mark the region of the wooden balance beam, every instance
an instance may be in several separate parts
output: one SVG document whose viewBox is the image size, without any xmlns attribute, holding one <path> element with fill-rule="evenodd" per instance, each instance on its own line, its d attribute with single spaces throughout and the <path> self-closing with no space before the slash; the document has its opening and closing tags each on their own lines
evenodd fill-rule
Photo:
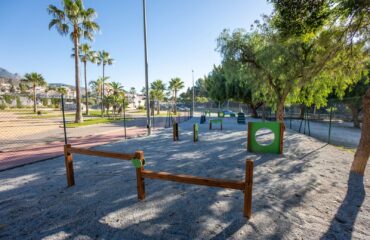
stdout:
<svg viewBox="0 0 370 240">
<path fill-rule="evenodd" d="M 72 186 L 75 185 L 74 177 L 73 162 L 73 153 L 94 156 L 102 157 L 107 158 L 111 158 L 130 161 L 134 159 L 140 159 L 143 164 L 144 160 L 144 155 L 142 151 L 137 151 L 133 154 L 123 153 L 110 152 L 80 148 L 72 147 L 71 144 L 66 144 L 64 147 L 65 158 L 65 162 L 67 177 L 67 182 L 68 186 Z"/>
<path fill-rule="evenodd" d="M 145 199 L 145 185 L 144 178 L 157 179 L 167 181 L 172 181 L 176 182 L 189 184 L 223 188 L 240 190 L 244 191 L 244 206 L 243 215 L 249 219 L 251 217 L 252 209 L 252 197 L 253 175 L 253 160 L 246 160 L 246 164 L 245 181 L 234 181 L 221 179 L 207 178 L 188 175 L 178 174 L 174 174 L 166 172 L 156 172 L 148 170 L 144 170 L 144 166 L 137 168 L 137 179 L 138 199 L 141 200 Z"/>
</svg>

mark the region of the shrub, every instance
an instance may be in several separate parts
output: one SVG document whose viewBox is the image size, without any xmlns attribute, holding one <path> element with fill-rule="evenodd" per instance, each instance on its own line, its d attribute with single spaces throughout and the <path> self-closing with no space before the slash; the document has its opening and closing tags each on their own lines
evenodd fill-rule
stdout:
<svg viewBox="0 0 370 240">
<path fill-rule="evenodd" d="M 48 99 L 46 98 L 42 98 L 42 103 L 44 107 L 47 107 L 48 105 Z"/>
<path fill-rule="evenodd" d="M 138 110 L 144 110 L 145 109 L 144 106 L 140 106 L 139 105 Z"/>
<path fill-rule="evenodd" d="M 17 96 L 16 99 L 16 107 L 19 108 L 23 108 L 23 106 L 19 96 Z"/>
<path fill-rule="evenodd" d="M 8 107 L 7 106 L 5 103 L 0 103 L 0 110 L 4 110 Z"/>
</svg>

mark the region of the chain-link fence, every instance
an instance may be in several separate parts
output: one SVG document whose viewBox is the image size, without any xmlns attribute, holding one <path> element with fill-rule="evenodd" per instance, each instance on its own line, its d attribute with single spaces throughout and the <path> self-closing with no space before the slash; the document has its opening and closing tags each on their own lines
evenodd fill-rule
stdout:
<svg viewBox="0 0 370 240">
<path fill-rule="evenodd" d="M 314 105 L 310 107 L 302 105 L 296 105 L 286 106 L 284 115 L 286 127 L 299 133 L 305 134 L 323 141 L 332 144 L 348 148 L 356 148 L 359 142 L 361 133 L 362 111 L 362 97 L 351 97 L 353 98 L 335 99 L 330 99 L 325 107 L 318 108 Z M 244 112 L 248 118 L 258 118 L 258 120 L 276 121 L 274 109 L 266 105 L 258 105 L 254 109 L 249 105 L 230 101 L 226 101 L 221 103 L 210 101 L 203 103 L 195 102 L 195 108 L 197 113 L 208 112 L 213 113 L 213 116 L 217 116 L 217 112 L 221 111 L 234 112 Z"/>
<path fill-rule="evenodd" d="M 340 100 L 337 99 L 333 100 L 329 100 L 327 106 L 319 108 L 313 107 L 306 107 L 302 105 L 296 105 L 285 108 L 285 123 L 287 127 L 293 130 L 313 137 L 329 143 L 349 148 L 356 148 L 358 145 L 361 133 L 362 111 L 362 97 L 357 97 L 353 98 L 348 98 Z"/>
<path fill-rule="evenodd" d="M 6 152 L 10 153 L 16 151 L 24 150 L 41 146 L 53 142 L 62 140 L 63 132 L 61 128 L 60 129 L 62 112 L 60 110 L 60 99 L 51 99 L 41 98 L 37 100 L 35 105 L 32 98 L 27 95 L 17 94 L 5 94 L 0 96 L 0 152 Z"/>
<path fill-rule="evenodd" d="M 36 96 L 36 106 L 31 95 L 12 94 L 0 95 L 0 170 L 19 163 L 26 163 L 34 161 L 54 157 L 63 154 L 63 146 L 66 142 L 76 145 L 89 147 L 108 143 L 147 134 L 147 122 L 146 111 L 144 107 L 132 108 L 126 104 L 124 100 L 105 105 L 103 111 L 100 103 L 96 105 L 90 105 L 87 113 L 85 104 L 82 104 L 82 111 L 83 123 L 75 123 L 76 111 L 76 100 L 72 98 L 68 98 L 62 99 L 60 95 L 50 97 Z M 151 106 L 150 116 L 151 120 L 152 132 L 162 128 L 171 127 L 174 121 L 180 123 L 188 120 L 191 116 L 190 109 L 178 107 L 175 114 L 173 105 L 169 103 L 163 103 L 159 105 L 153 102 Z M 64 122 L 66 127 L 64 132 Z"/>
</svg>

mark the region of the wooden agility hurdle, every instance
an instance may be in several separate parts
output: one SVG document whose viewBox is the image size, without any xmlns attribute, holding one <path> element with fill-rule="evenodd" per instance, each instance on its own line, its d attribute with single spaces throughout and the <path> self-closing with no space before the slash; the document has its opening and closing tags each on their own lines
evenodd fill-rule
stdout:
<svg viewBox="0 0 370 240">
<path fill-rule="evenodd" d="M 250 219 L 252 212 L 252 197 L 253 175 L 253 161 L 248 159 L 246 160 L 246 164 L 245 181 L 234 181 L 221 179 L 207 178 L 181 174 L 179 175 L 166 172 L 156 172 L 144 169 L 144 164 L 137 168 L 136 172 L 137 176 L 137 181 L 138 199 L 141 200 L 145 199 L 145 178 L 156 179 L 168 181 L 172 181 L 182 183 L 215 187 L 240 190 L 244 191 L 244 205 L 243 214 L 246 218 Z"/>
<path fill-rule="evenodd" d="M 66 173 L 67 179 L 67 183 L 69 187 L 75 185 L 74 175 L 73 162 L 73 153 L 78 154 L 88 155 L 108 158 L 112 158 L 121 160 L 132 161 L 133 159 L 137 159 L 140 160 L 141 164 L 145 163 L 144 157 L 144 153 L 141 151 L 137 151 L 133 154 L 121 153 L 110 152 L 94 150 L 86 149 L 82 148 L 72 147 L 71 144 L 66 144 L 64 147 L 65 159 Z"/>
<path fill-rule="evenodd" d="M 75 186 L 73 166 L 73 153 L 87 155 L 118 159 L 127 161 L 131 160 L 136 168 L 137 186 L 137 191 L 138 199 L 141 200 L 145 199 L 145 178 L 157 179 L 161 180 L 198 185 L 231 189 L 240 190 L 244 191 L 244 202 L 243 215 L 249 219 L 252 213 L 252 198 L 253 176 L 253 160 L 246 160 L 245 181 L 236 181 L 220 179 L 199 177 L 195 176 L 179 174 L 174 174 L 166 172 L 156 172 L 144 169 L 145 160 L 144 159 L 144 151 L 137 151 L 133 154 L 108 152 L 72 147 L 70 143 L 64 146 L 65 158 L 65 163 L 67 175 L 67 182 L 68 186 Z"/>
</svg>

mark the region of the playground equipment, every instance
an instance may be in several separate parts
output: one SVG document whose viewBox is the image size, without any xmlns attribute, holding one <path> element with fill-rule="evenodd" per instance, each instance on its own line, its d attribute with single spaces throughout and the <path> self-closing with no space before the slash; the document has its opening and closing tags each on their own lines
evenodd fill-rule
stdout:
<svg viewBox="0 0 370 240">
<path fill-rule="evenodd" d="M 201 115 L 200 122 L 200 124 L 202 124 L 206 122 L 206 115 L 204 114 L 205 115 Z"/>
<path fill-rule="evenodd" d="M 248 143 L 247 145 L 248 151 L 252 152 L 267 153 L 271 153 L 282 154 L 283 150 L 283 144 L 284 124 L 279 122 L 248 122 Z M 263 129 L 263 128 L 271 130 L 274 135 L 274 139 L 271 143 L 267 145 L 263 145 L 259 144 L 256 140 L 256 132 L 261 129 Z"/>
<path fill-rule="evenodd" d="M 252 198 L 253 176 L 253 161 L 249 159 L 246 160 L 246 164 L 245 177 L 244 181 L 235 181 L 220 179 L 199 177 L 190 175 L 176 174 L 165 172 L 156 172 L 148 170 L 144 170 L 145 161 L 144 159 L 144 151 L 137 151 L 133 154 L 107 152 L 73 147 L 67 143 L 64 147 L 66 172 L 67 174 L 67 183 L 69 187 L 75 185 L 73 167 L 73 157 L 72 153 L 103 157 L 112 158 L 123 160 L 131 161 L 136 170 L 137 190 L 137 195 L 139 200 L 145 199 L 145 184 L 144 179 L 146 178 L 157 179 L 167 181 L 171 181 L 196 185 L 202 185 L 206 186 L 240 190 L 244 192 L 244 204 L 243 215 L 249 219 L 252 213 Z"/>
<path fill-rule="evenodd" d="M 193 126 L 193 142 L 197 142 L 198 140 L 199 131 L 199 127 L 197 123 L 194 123 Z"/>
<path fill-rule="evenodd" d="M 173 141 L 179 141 L 179 129 L 178 124 L 179 123 L 175 122 L 173 124 Z"/>
<path fill-rule="evenodd" d="M 222 118 L 220 119 L 214 119 L 210 120 L 209 127 L 210 130 L 212 130 L 213 123 L 214 124 L 215 124 L 219 123 L 220 125 L 220 130 L 223 130 L 223 122 Z"/>
<path fill-rule="evenodd" d="M 237 123 L 240 124 L 245 124 L 246 123 L 245 114 L 241 112 L 239 112 L 237 118 Z"/>
</svg>

